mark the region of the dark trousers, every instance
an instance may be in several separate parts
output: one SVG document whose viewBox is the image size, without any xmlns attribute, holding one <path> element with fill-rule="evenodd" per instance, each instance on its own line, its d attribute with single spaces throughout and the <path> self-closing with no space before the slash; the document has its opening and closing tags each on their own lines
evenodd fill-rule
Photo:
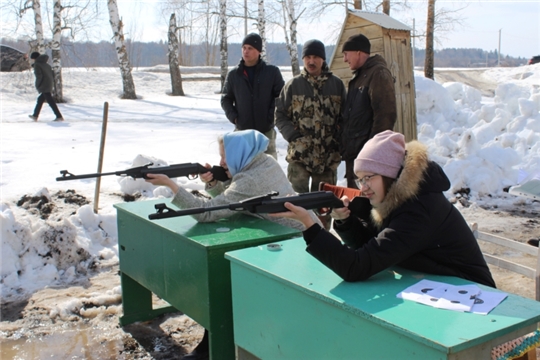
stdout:
<svg viewBox="0 0 540 360">
<path fill-rule="evenodd" d="M 51 93 L 49 92 L 44 92 L 39 95 L 37 99 L 37 103 L 33 113 L 33 116 L 37 118 L 39 115 L 44 102 L 46 101 L 56 116 L 56 118 L 61 118 L 63 117 L 58 108 Z"/>
<path fill-rule="evenodd" d="M 354 173 L 354 160 L 347 160 L 345 163 L 346 167 L 346 171 L 345 176 L 347 180 L 347 187 L 350 188 L 358 189 L 358 188 L 355 182 L 356 176 Z"/>
</svg>

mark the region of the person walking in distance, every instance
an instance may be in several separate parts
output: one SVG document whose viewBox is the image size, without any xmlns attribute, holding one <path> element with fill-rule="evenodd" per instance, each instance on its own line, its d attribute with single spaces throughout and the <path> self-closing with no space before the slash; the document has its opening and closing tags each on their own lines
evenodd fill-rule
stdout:
<svg viewBox="0 0 540 360">
<path fill-rule="evenodd" d="M 37 121 L 44 102 L 47 102 L 54 113 L 56 117 L 54 121 L 64 121 L 63 117 L 52 95 L 52 92 L 54 84 L 54 75 L 51 67 L 47 62 L 49 58 L 48 55 L 37 52 L 33 52 L 30 57 L 33 62 L 32 67 L 34 68 L 35 80 L 35 86 L 39 94 L 33 114 L 28 116 L 33 120 Z"/>
<path fill-rule="evenodd" d="M 321 181 L 335 185 L 337 181 L 337 169 L 341 161 L 339 149 L 338 126 L 346 96 L 345 86 L 341 80 L 330 72 L 326 60 L 324 44 L 318 40 L 309 40 L 303 45 L 302 56 L 304 67 L 301 74 L 288 81 L 282 90 L 276 102 L 275 121 L 278 128 L 284 139 L 289 142 L 286 159 L 288 163 L 288 178 L 296 192 L 301 193 L 317 191 Z"/>
<path fill-rule="evenodd" d="M 369 39 L 360 33 L 347 38 L 342 48 L 344 61 L 354 73 L 348 85 L 348 92 L 343 114 L 342 131 L 340 150 L 342 158 L 345 162 L 346 170 L 347 187 L 357 188 L 353 169 L 354 161 L 366 142 L 377 134 L 386 130 L 393 130 L 397 117 L 397 110 L 394 83 L 394 79 L 384 58 L 378 54 L 370 57 L 371 45 Z"/>
<path fill-rule="evenodd" d="M 274 120 L 275 100 L 283 87 L 284 81 L 281 73 L 278 67 L 268 64 L 260 58 L 262 50 L 262 39 L 257 33 L 251 33 L 244 38 L 242 44 L 242 58 L 239 64 L 228 73 L 224 85 L 221 100 L 221 106 L 230 122 L 235 125 L 235 130 L 245 130 L 252 129 L 263 133 L 270 141 L 266 153 L 277 159 L 276 144 L 276 132 L 274 126 Z"/>
</svg>

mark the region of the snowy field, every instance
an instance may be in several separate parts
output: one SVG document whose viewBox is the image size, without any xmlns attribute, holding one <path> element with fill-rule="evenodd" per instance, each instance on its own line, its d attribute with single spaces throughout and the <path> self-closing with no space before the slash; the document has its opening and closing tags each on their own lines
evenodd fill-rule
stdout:
<svg viewBox="0 0 540 360">
<path fill-rule="evenodd" d="M 3 299 L 59 282 L 68 281 L 77 275 L 77 268 L 83 268 L 97 260 L 117 261 L 116 220 L 113 204 L 123 201 L 121 194 L 142 195 L 142 199 L 168 194 L 141 180 L 111 176 L 102 178 L 99 214 L 93 214 L 92 203 L 81 207 L 73 214 L 56 214 L 55 231 L 70 234 L 70 241 L 87 252 L 84 259 L 69 261 L 45 256 L 51 247 L 43 242 L 43 233 L 50 232 L 51 222 L 28 210 L 32 203 L 15 205 L 24 197 L 43 196 L 48 199 L 55 193 L 70 189 L 92 202 L 95 185 L 95 179 L 56 182 L 60 170 L 68 170 L 74 174 L 94 173 L 97 169 L 105 101 L 109 103 L 108 119 L 102 171 L 107 172 L 120 170 L 144 163 L 149 159 L 161 164 L 193 162 L 218 164 L 216 136 L 234 129 L 225 117 L 219 103 L 219 82 L 211 80 L 184 81 L 185 97 L 170 97 L 170 77 L 158 68 L 132 71 L 139 100 L 120 100 L 121 79 L 117 69 L 68 69 L 63 70 L 64 93 L 67 103 L 59 105 L 66 121 L 62 123 L 52 123 L 53 115 L 48 106 L 44 106 L 38 122 L 32 122 L 28 117 L 33 108 L 36 96 L 31 72 L 1 74 L 1 146 L 2 176 L 1 180 L 2 242 L 1 284 Z M 467 203 L 486 206 L 510 206 L 514 203 L 526 203 L 532 200 L 507 194 L 505 189 L 540 171 L 540 64 L 515 68 L 496 68 L 486 70 L 483 76 L 498 84 L 493 98 L 482 97 L 479 90 L 460 83 L 446 83 L 442 85 L 417 75 L 416 83 L 419 141 L 427 144 L 432 158 L 442 165 L 453 185 L 447 196 L 452 198 L 468 189 Z M 215 77 L 215 71 L 202 67 L 188 73 L 192 79 Z M 278 135 L 279 162 L 286 172 L 285 152 L 287 143 Z M 203 190 L 202 181 L 179 178 L 180 184 L 194 189 Z M 342 165 L 339 170 L 339 184 L 344 186 L 343 171 Z M 284 67 L 283 72 L 286 80 L 292 76 Z"/>
</svg>

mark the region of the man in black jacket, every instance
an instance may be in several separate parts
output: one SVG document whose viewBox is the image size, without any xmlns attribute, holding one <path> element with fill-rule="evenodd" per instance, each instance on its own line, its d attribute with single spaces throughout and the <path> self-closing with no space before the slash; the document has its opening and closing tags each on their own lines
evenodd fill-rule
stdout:
<svg viewBox="0 0 540 360">
<path fill-rule="evenodd" d="M 58 108 L 51 93 L 52 93 L 54 82 L 54 75 L 51 66 L 47 63 L 48 59 L 48 55 L 35 52 L 33 52 L 30 57 L 35 62 L 31 65 L 34 67 L 35 81 L 35 87 L 40 94 L 37 99 L 37 103 L 35 108 L 33 114 L 28 116 L 33 120 L 37 121 L 42 107 L 45 100 L 49 105 L 57 118 L 53 121 L 64 121 L 63 117 Z"/>
<path fill-rule="evenodd" d="M 254 129 L 266 135 L 270 140 L 266 153 L 277 159 L 276 144 L 276 132 L 274 128 L 274 119 L 275 101 L 284 85 L 283 77 L 278 67 L 268 64 L 259 57 L 262 50 L 262 39 L 258 34 L 252 33 L 246 36 L 242 43 L 242 59 L 239 64 L 228 73 L 224 86 L 221 101 L 221 106 L 230 122 L 235 125 L 235 130 L 241 130 Z"/>
</svg>

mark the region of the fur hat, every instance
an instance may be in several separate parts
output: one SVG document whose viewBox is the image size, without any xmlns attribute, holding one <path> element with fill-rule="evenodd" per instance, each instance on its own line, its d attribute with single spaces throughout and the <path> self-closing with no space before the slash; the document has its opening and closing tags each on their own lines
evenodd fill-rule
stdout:
<svg viewBox="0 0 540 360">
<path fill-rule="evenodd" d="M 326 60 L 325 50 L 325 46 L 324 45 L 321 41 L 313 39 L 314 40 L 308 40 L 304 45 L 302 51 L 302 59 L 306 56 L 314 55 Z"/>
<path fill-rule="evenodd" d="M 365 144 L 354 162 L 354 172 L 369 172 L 395 179 L 398 175 L 403 163 L 405 155 L 405 139 L 403 134 L 387 130 L 377 134 Z"/>
<path fill-rule="evenodd" d="M 262 39 L 259 34 L 253 33 L 249 33 L 244 39 L 242 43 L 242 46 L 247 44 L 251 46 L 260 52 L 262 52 Z"/>
<path fill-rule="evenodd" d="M 31 59 L 37 59 L 40 55 L 40 53 L 38 52 L 32 52 L 30 56 Z"/>
<path fill-rule="evenodd" d="M 365 36 L 361 34 L 356 34 L 358 35 L 353 35 L 348 38 L 343 45 L 342 52 L 347 51 L 361 51 L 365 53 L 370 54 L 370 50 L 371 46 L 369 39 Z"/>
</svg>

